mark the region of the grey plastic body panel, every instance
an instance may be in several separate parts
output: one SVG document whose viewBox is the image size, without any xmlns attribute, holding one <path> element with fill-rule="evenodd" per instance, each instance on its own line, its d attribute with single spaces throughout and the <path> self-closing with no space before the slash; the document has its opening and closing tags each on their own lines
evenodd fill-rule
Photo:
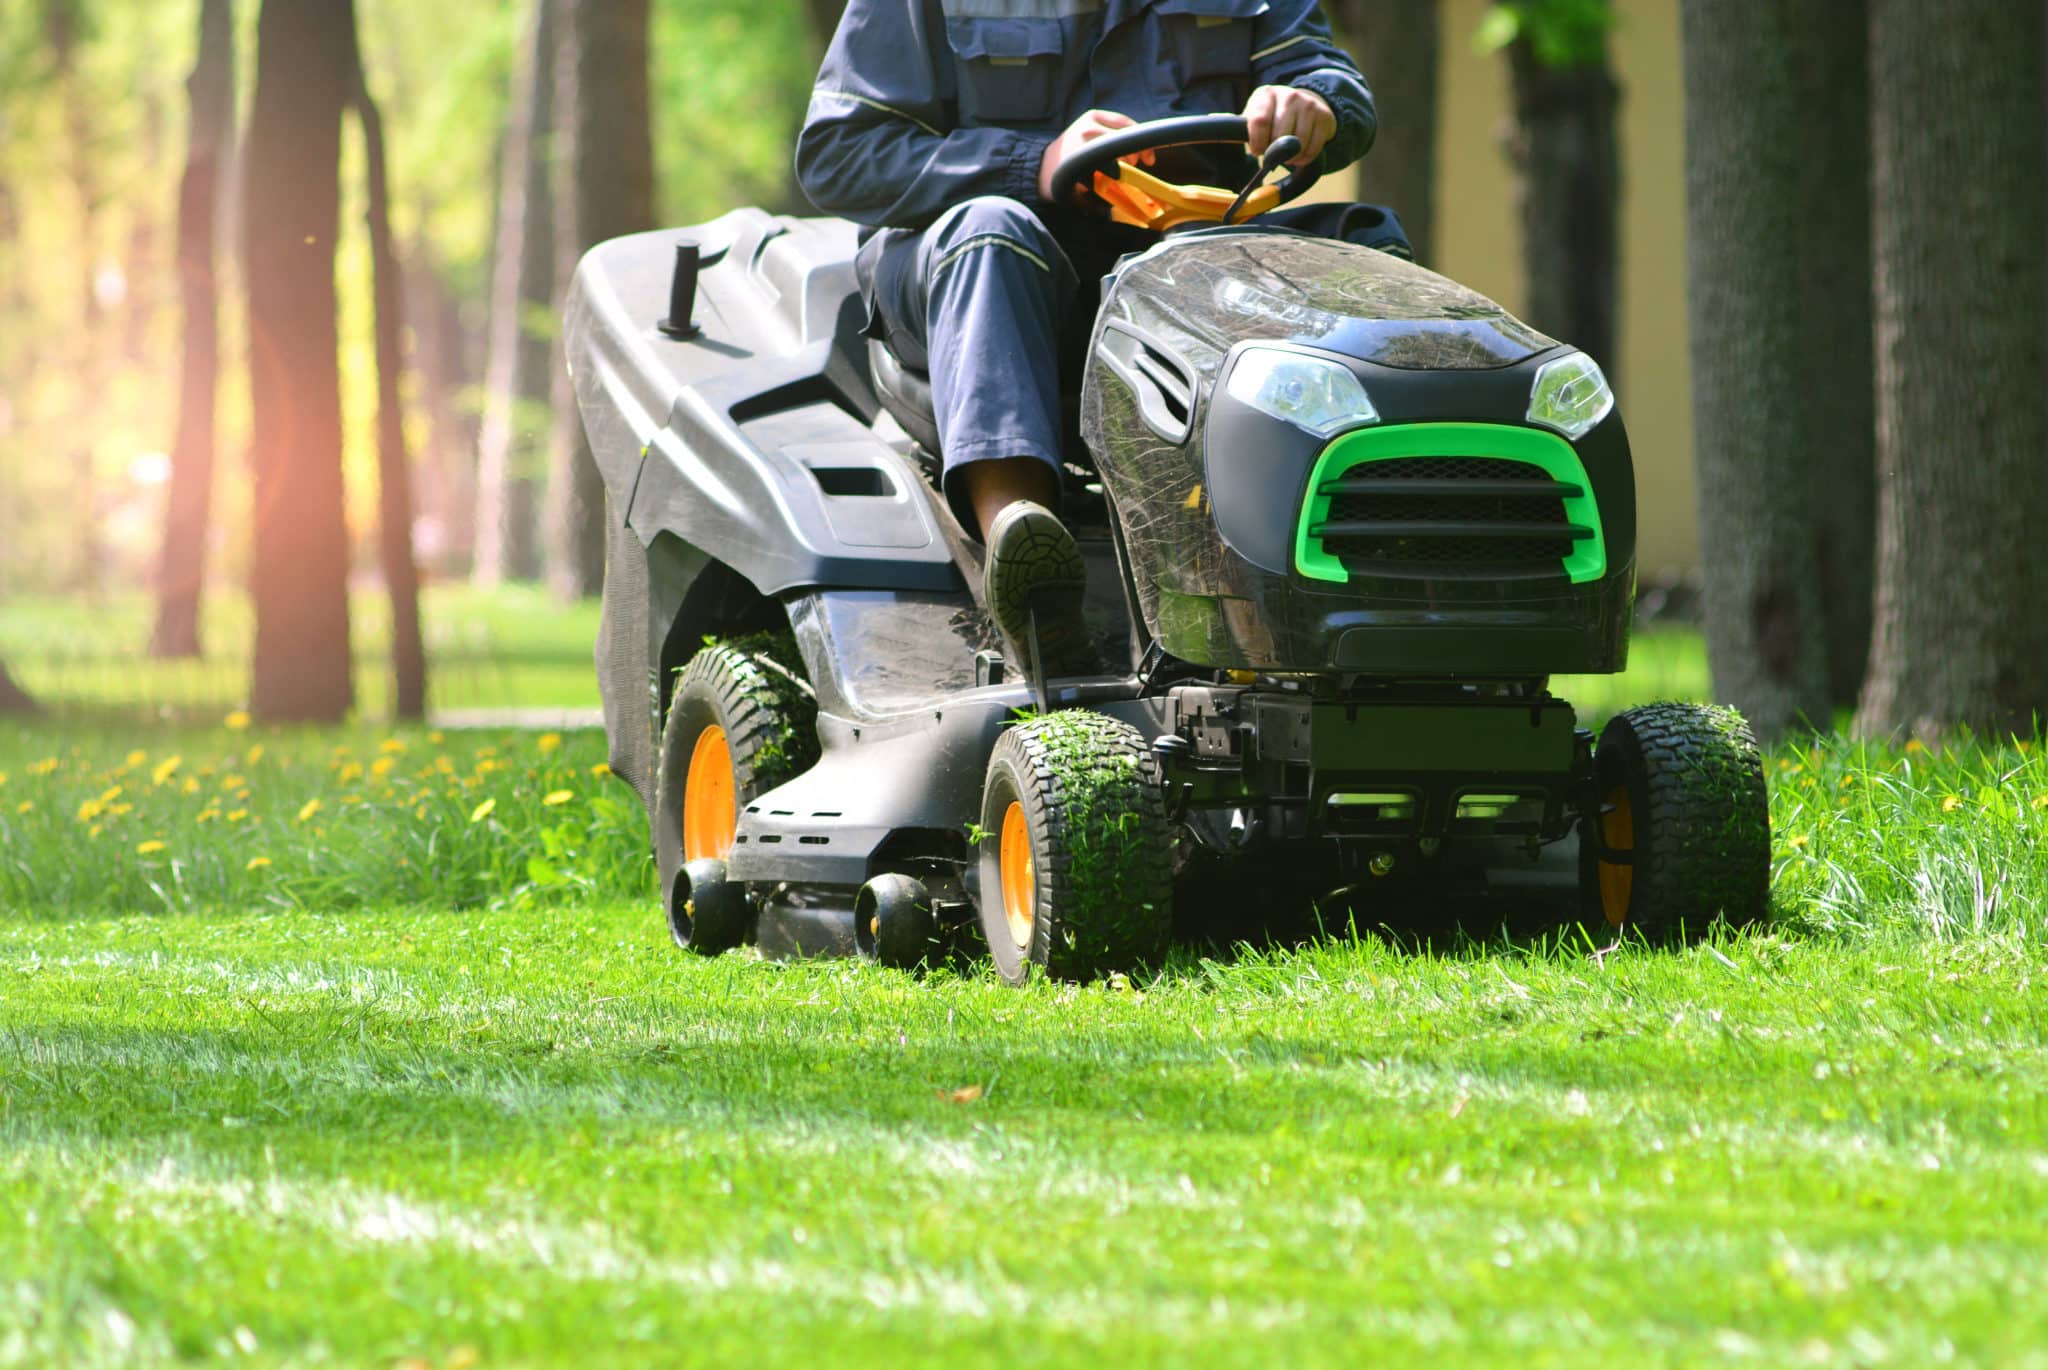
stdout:
<svg viewBox="0 0 2048 1370">
<path fill-rule="evenodd" d="M 664 532 L 709 551 L 767 595 L 818 585 L 943 591 L 961 588 L 958 575 L 927 503 L 909 496 L 917 475 L 871 425 L 878 411 L 868 376 L 864 318 L 853 276 L 855 228 L 842 220 L 779 218 L 748 208 L 695 228 L 635 235 L 601 244 L 580 262 L 566 307 L 566 353 L 587 434 L 615 512 L 646 546 Z M 667 308 L 676 245 L 695 240 L 704 251 L 691 338 L 673 339 L 656 327 Z"/>
</svg>

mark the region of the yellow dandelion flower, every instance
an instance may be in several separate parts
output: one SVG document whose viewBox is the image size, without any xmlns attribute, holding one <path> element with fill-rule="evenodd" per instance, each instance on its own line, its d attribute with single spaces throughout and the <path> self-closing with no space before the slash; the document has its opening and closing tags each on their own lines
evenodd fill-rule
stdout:
<svg viewBox="0 0 2048 1370">
<path fill-rule="evenodd" d="M 562 745 L 562 738 L 559 733 L 549 732 L 541 735 L 537 740 L 536 744 L 539 750 L 544 754 L 552 753 Z"/>
<path fill-rule="evenodd" d="M 198 777 L 188 776 L 180 787 L 182 793 L 189 796 L 199 793 L 202 788 Z"/>
<path fill-rule="evenodd" d="M 337 776 L 338 783 L 345 785 L 353 783 L 361 779 L 364 773 L 364 767 L 359 763 L 351 761 L 341 768 Z"/>
<path fill-rule="evenodd" d="M 138 749 L 130 752 L 126 758 L 125 767 L 130 770 L 146 763 L 148 759 L 148 753 L 144 750 Z"/>
<path fill-rule="evenodd" d="M 2030 754 L 2034 746 L 2033 740 L 2018 740 L 2015 745 L 2018 752 L 2023 755 Z"/>
<path fill-rule="evenodd" d="M 2048 794 L 2042 794 L 2036 796 L 2031 802 L 2030 807 L 2037 810 L 2048 809 Z"/>
<path fill-rule="evenodd" d="M 177 771 L 183 762 L 181 756 L 173 755 L 158 763 L 152 772 L 152 783 L 159 786 L 168 782 Z"/>
<path fill-rule="evenodd" d="M 40 777 L 51 775 L 57 770 L 60 764 L 59 759 L 53 756 L 32 764 L 29 768 L 29 775 Z"/>
<path fill-rule="evenodd" d="M 1942 800 L 1941 808 L 1944 813 L 1952 813 L 1961 806 L 1963 801 L 1960 796 L 1950 794 Z"/>
<path fill-rule="evenodd" d="M 0 772 L 0 785 L 5 785 L 8 780 L 8 776 L 6 772 Z"/>
<path fill-rule="evenodd" d="M 250 816 L 246 808 L 231 810 L 227 815 L 227 821 L 232 824 L 242 822 Z"/>
<path fill-rule="evenodd" d="M 122 802 L 110 806 L 107 811 L 111 816 L 120 817 L 132 811 L 134 806 L 130 803 Z"/>
<path fill-rule="evenodd" d="M 103 806 L 111 803 L 122 795 L 125 787 L 119 785 L 115 785 L 103 792 L 98 798 L 97 802 Z"/>
<path fill-rule="evenodd" d="M 445 755 L 436 756 L 433 769 L 440 774 L 447 775 L 454 773 L 454 765 L 451 759 Z"/>
<path fill-rule="evenodd" d="M 387 754 L 403 754 L 408 750 L 408 744 L 402 739 L 394 737 L 385 739 L 380 745 L 380 751 Z"/>
<path fill-rule="evenodd" d="M 483 801 L 472 810 L 469 821 L 472 824 L 480 822 L 491 815 L 495 809 L 495 798 L 490 798 Z"/>
<path fill-rule="evenodd" d="M 89 829 L 88 836 L 95 839 L 103 835 L 105 828 L 103 824 L 95 824 Z"/>
<path fill-rule="evenodd" d="M 428 741 L 432 744 L 438 745 L 444 742 L 444 735 L 440 730 L 436 730 L 429 733 L 428 737 Z"/>
<path fill-rule="evenodd" d="M 593 776 L 600 777 L 609 776 L 611 768 L 607 762 L 601 762 L 591 766 L 589 773 Z"/>
<path fill-rule="evenodd" d="M 273 864 L 270 858 L 262 856 L 257 856 L 249 859 L 245 866 L 245 872 L 252 872 L 269 867 Z"/>
<path fill-rule="evenodd" d="M 262 744 L 258 744 L 249 749 L 246 755 L 245 764 L 252 767 L 258 764 L 262 759 L 266 751 Z"/>
<path fill-rule="evenodd" d="M 98 800 L 86 800 L 80 804 L 76 812 L 76 820 L 81 823 L 90 823 L 97 819 L 104 813 L 105 804 Z"/>
<path fill-rule="evenodd" d="M 1926 750 L 1923 742 L 1918 737 L 1908 741 L 1902 750 L 1907 754 L 1920 753 Z"/>
<path fill-rule="evenodd" d="M 162 840 L 148 840 L 139 844 L 136 849 L 137 855 L 149 855 L 165 851 L 167 844 Z"/>
<path fill-rule="evenodd" d="M 1810 842 L 1810 834 L 1801 833 L 1795 834 L 1788 838 L 1788 845 L 1795 849 L 1804 849 Z"/>
<path fill-rule="evenodd" d="M 396 764 L 393 756 L 381 756 L 370 765 L 370 773 L 379 778 L 389 776 Z"/>
<path fill-rule="evenodd" d="M 216 808 L 209 807 L 198 815 L 195 821 L 201 824 L 217 820 L 221 817 L 220 811 Z"/>
<path fill-rule="evenodd" d="M 547 806 L 559 806 L 571 802 L 575 797 L 573 792 L 569 790 L 557 790 L 549 793 L 543 798 L 543 804 Z"/>
<path fill-rule="evenodd" d="M 245 730 L 250 726 L 252 720 L 249 712 L 238 710 L 228 714 L 223 720 L 223 724 L 228 730 L 237 732 Z"/>
<path fill-rule="evenodd" d="M 18 814 L 25 815 L 33 812 L 35 808 L 35 804 L 31 801 L 23 801 L 17 805 L 15 812 Z"/>
<path fill-rule="evenodd" d="M 324 805 L 320 798 L 316 797 L 307 801 L 298 812 L 297 821 L 304 824 L 323 809 Z"/>
</svg>

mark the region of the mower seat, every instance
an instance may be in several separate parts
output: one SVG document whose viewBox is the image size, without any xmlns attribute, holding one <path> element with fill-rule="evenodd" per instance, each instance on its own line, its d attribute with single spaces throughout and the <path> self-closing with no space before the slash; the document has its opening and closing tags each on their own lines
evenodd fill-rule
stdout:
<svg viewBox="0 0 2048 1370">
<path fill-rule="evenodd" d="M 869 338 L 868 343 L 869 370 L 882 405 L 926 452 L 937 458 L 940 448 L 930 378 L 926 372 L 907 367 L 881 339 Z"/>
</svg>

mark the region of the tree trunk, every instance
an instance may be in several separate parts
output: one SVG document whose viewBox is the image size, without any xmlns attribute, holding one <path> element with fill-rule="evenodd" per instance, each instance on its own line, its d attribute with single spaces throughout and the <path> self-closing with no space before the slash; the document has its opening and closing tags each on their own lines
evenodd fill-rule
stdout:
<svg viewBox="0 0 2048 1370">
<path fill-rule="evenodd" d="M 68 168 L 77 202 L 76 253 L 79 304 L 78 353 L 72 365 L 81 404 L 90 405 L 104 392 L 107 371 L 106 314 L 100 288 L 100 211 L 104 193 L 94 127 L 95 102 L 77 65 L 85 25 L 81 0 L 50 0 L 44 12 L 45 35 L 52 53 L 52 66 L 61 91 Z M 89 600 L 98 598 L 101 569 L 99 496 L 96 477 L 95 425 L 79 424 L 76 445 L 62 457 L 73 480 L 71 515 L 76 532 L 77 559 L 68 570 L 71 587 Z"/>
<path fill-rule="evenodd" d="M 254 484 L 252 588 L 256 620 L 250 706 L 260 717 L 276 720 L 339 720 L 353 702 L 347 587 L 349 547 L 345 518 L 334 261 L 339 215 L 339 156 L 342 117 L 357 66 L 353 0 L 264 0 L 258 26 L 258 71 L 247 151 L 245 219 L 251 348 L 251 390 Z"/>
<path fill-rule="evenodd" d="M 558 216 L 557 285 L 564 291 L 583 252 L 602 241 L 655 227 L 653 164 L 648 95 L 648 0 L 562 0 L 563 40 L 559 45 L 557 104 L 568 130 L 566 206 Z M 587 442 L 566 367 L 556 367 L 554 471 L 550 494 L 553 505 L 550 582 L 558 597 L 567 600 L 594 596 L 601 592 L 605 557 L 605 490 Z"/>
<path fill-rule="evenodd" d="M 1869 50 L 1865 0 L 1833 0 L 1830 4 L 1788 3 L 1786 35 L 1801 118 L 1794 127 L 1804 165 L 1794 184 L 1801 198 L 1801 228 L 1790 240 L 1798 259 L 1800 310 L 1809 330 L 1804 346 L 1784 361 L 1805 401 L 1807 444 L 1822 495 L 1814 505 L 1831 703 L 1838 709 L 1855 707 L 1869 658 L 1876 514 L 1875 364 L 1872 348 Z"/>
<path fill-rule="evenodd" d="M 461 302 L 447 281 L 429 243 L 417 238 L 400 261 L 404 283 L 402 316 L 409 322 L 420 402 L 427 421 L 428 447 L 414 463 L 416 547 L 422 561 L 448 572 L 467 574 L 473 565 L 475 549 L 477 421 L 462 400 L 478 379 Z"/>
<path fill-rule="evenodd" d="M 2048 409 L 2044 409 L 2044 314 L 2048 314 L 2048 188 L 2048 118 L 2044 118 L 2044 6 L 1981 0 L 1930 6 L 1920 0 L 1870 0 L 1879 519 L 1874 634 L 1859 726 L 1865 734 L 1939 738 L 1961 724 L 1982 734 L 2032 733 L 2037 715 L 2048 710 L 2048 654 L 2042 612 L 2048 580 L 2040 559 L 2039 520 L 2048 500 Z"/>
<path fill-rule="evenodd" d="M 846 7 L 846 0 L 805 0 L 806 11 L 809 21 L 813 54 L 821 61 L 825 49 L 834 34 Z"/>
<path fill-rule="evenodd" d="M 1360 198 L 1394 208 L 1421 263 L 1433 260 L 1436 187 L 1435 143 L 1437 128 L 1441 18 L 1439 0 L 1346 0 L 1334 10 L 1346 41 L 1373 92 L 1380 127 L 1373 148 L 1360 170 Z"/>
<path fill-rule="evenodd" d="M 1809 165 L 1798 132 L 1810 114 L 1789 29 L 1810 0 L 1688 0 L 1682 9 L 1686 126 L 1688 282 L 1700 523 L 1705 577 L 1705 624 L 1715 697 L 1739 708 L 1766 742 L 1798 726 L 1827 728 L 1831 720 L 1826 619 L 1818 540 L 1822 456 L 1835 440 L 1809 405 L 1800 361 L 1834 342 L 1836 320 L 1807 314 L 1801 274 L 1811 203 L 1837 188 L 1827 168 Z"/>
<path fill-rule="evenodd" d="M 1620 173 L 1616 125 L 1619 92 L 1608 62 L 1605 32 L 1585 36 L 1583 50 L 1565 58 L 1548 51 L 1531 30 L 1540 6 L 1508 49 L 1514 111 L 1506 143 L 1515 170 L 1526 267 L 1528 321 L 1538 328 L 1591 354 L 1618 385 L 1617 300 Z"/>
<path fill-rule="evenodd" d="M 359 64 L 351 94 L 364 139 L 367 192 L 367 219 L 373 266 L 374 327 L 378 382 L 379 554 L 390 603 L 396 718 L 417 721 L 425 718 L 426 668 L 419 612 L 419 579 L 413 544 L 413 512 L 410 465 L 406 449 L 401 384 L 403 366 L 401 302 L 402 284 L 390 224 L 385 142 L 380 112 L 370 96 Z"/>
<path fill-rule="evenodd" d="M 39 711 L 36 702 L 11 677 L 4 662 L 0 662 L 0 716 L 29 714 Z"/>
<path fill-rule="evenodd" d="M 234 134 L 234 61 L 231 0 L 202 0 L 198 55 L 188 83 L 190 119 L 188 156 L 180 187 L 177 238 L 178 274 L 183 314 L 180 402 L 159 567 L 157 620 L 150 650 L 159 658 L 201 656 L 200 613 L 216 442 L 216 405 L 219 369 L 218 288 L 215 246 L 221 170 Z"/>
<path fill-rule="evenodd" d="M 532 0 L 532 16 L 504 146 L 492 287 L 484 414 L 479 444 L 474 582 L 489 588 L 507 579 L 532 580 L 540 576 L 538 499 L 548 452 L 555 347 L 552 332 L 535 326 L 554 307 L 557 251 L 552 178 L 557 50 L 561 45 L 557 0 Z"/>
</svg>

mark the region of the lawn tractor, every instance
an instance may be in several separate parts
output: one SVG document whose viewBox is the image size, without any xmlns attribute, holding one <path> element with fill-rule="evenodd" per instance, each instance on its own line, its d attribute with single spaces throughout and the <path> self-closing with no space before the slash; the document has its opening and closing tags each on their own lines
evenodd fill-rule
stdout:
<svg viewBox="0 0 2048 1370">
<path fill-rule="evenodd" d="M 1548 678 L 1624 668 L 1634 592 L 1636 520 L 1630 447 L 1602 369 L 1468 289 L 1384 250 L 1281 229 L 1257 217 L 1305 189 L 1306 175 L 1237 191 L 1167 183 L 1126 160 L 1162 148 L 1245 141 L 1243 119 L 1209 116 L 1140 125 L 1089 144 L 1055 175 L 1168 229 L 1110 270 L 1082 361 L 1064 510 L 1089 562 L 1088 624 L 1112 670 L 1091 678 L 1044 678 L 1031 644 L 1005 654 L 978 598 L 980 552 L 933 488 L 937 441 L 928 380 L 871 337 L 855 278 L 856 226 L 743 209 L 703 225 L 605 242 L 582 260 L 567 309 L 566 347 L 589 444 L 608 494 L 609 558 L 597 655 L 612 765 L 646 804 L 667 921 L 677 944 L 708 954 L 752 942 L 769 956 L 859 953 L 908 967 L 981 943 L 1005 979 L 1082 978 L 1157 963 L 1181 917 L 1245 921 L 1284 901 L 1366 913 L 1454 900 L 1507 901 L 1654 937 L 1764 913 L 1769 822 L 1761 757 L 1746 725 L 1727 709 L 1664 703 L 1620 713 L 1595 740 Z"/>
</svg>

